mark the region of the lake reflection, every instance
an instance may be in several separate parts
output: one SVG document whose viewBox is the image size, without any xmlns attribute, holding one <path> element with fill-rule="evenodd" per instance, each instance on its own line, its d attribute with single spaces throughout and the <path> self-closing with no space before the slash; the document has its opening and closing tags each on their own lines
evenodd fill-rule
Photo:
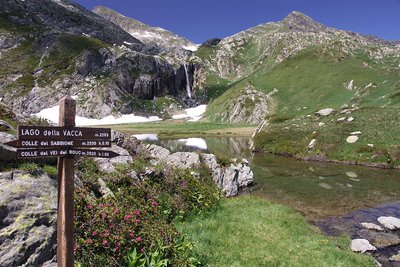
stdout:
<svg viewBox="0 0 400 267">
<path fill-rule="evenodd" d="M 383 170 L 338 164 L 322 163 L 300 161 L 290 158 L 261 153 L 251 153 L 248 148 L 249 137 L 215 137 L 201 139 L 194 142 L 187 140 L 183 141 L 167 139 L 149 141 L 167 148 L 173 152 L 180 151 L 195 151 L 199 150 L 230 158 L 245 158 L 249 160 L 254 174 L 254 184 L 251 194 L 257 195 L 294 208 L 301 212 L 310 220 L 320 220 L 332 216 L 341 216 L 358 209 L 373 207 L 386 203 L 392 203 L 400 201 L 400 170 Z M 196 143 L 201 145 L 195 146 Z"/>
</svg>

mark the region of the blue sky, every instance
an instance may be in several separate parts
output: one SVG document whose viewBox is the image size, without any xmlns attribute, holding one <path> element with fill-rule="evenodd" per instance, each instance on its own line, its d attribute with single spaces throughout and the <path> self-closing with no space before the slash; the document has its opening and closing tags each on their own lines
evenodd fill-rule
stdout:
<svg viewBox="0 0 400 267">
<path fill-rule="evenodd" d="M 387 40 L 400 40 L 400 0 L 264 0 L 199 0 L 195 1 L 187 0 L 88 0 L 72 0 L 90 9 L 97 5 L 102 5 L 110 8 L 126 16 L 134 18 L 152 26 L 158 26 L 176 33 L 196 43 L 201 43 L 210 38 L 217 37 L 225 37 L 259 24 L 274 21 L 279 21 L 292 11 L 297 10 L 328 26 L 377 36 Z"/>
</svg>

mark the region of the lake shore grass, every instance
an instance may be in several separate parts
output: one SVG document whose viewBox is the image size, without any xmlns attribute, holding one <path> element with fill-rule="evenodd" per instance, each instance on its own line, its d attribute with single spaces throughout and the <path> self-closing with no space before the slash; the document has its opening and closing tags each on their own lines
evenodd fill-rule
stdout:
<svg viewBox="0 0 400 267">
<path fill-rule="evenodd" d="M 309 224 L 301 215 L 290 208 L 282 206 L 260 198 L 247 196 L 222 200 L 220 206 L 215 211 L 201 217 L 197 217 L 191 221 L 177 224 L 178 228 L 190 242 L 194 242 L 194 254 L 207 266 L 293 266 L 374 266 L 374 259 L 370 256 L 355 253 L 350 250 L 350 239 L 346 237 L 328 237 L 324 235 L 315 227 Z"/>
<path fill-rule="evenodd" d="M 256 126 L 245 124 L 232 124 L 208 122 L 188 122 L 172 120 L 168 121 L 142 123 L 128 124 L 108 125 L 103 127 L 109 127 L 115 130 L 128 134 L 139 134 L 152 133 L 164 138 L 171 138 L 190 137 L 197 136 L 195 137 L 218 136 L 251 136 Z"/>
</svg>

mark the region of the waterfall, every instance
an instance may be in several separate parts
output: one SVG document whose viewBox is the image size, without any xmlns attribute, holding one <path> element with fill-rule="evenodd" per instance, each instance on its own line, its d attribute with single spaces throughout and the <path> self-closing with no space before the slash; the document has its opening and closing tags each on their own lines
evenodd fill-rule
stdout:
<svg viewBox="0 0 400 267">
<path fill-rule="evenodd" d="M 191 99 L 191 90 L 190 81 L 188 73 L 187 66 L 188 65 L 184 64 L 184 68 L 186 77 L 186 89 L 188 98 Z"/>
</svg>

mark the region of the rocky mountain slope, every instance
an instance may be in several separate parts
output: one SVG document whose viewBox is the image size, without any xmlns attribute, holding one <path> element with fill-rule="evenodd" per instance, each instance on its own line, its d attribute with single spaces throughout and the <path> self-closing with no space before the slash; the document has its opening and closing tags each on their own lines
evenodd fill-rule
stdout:
<svg viewBox="0 0 400 267">
<path fill-rule="evenodd" d="M 335 109 L 345 104 L 350 105 L 357 104 L 361 101 L 374 102 L 378 105 L 393 105 L 399 101 L 385 97 L 396 93 L 399 79 L 400 49 L 399 43 L 386 41 L 373 37 L 327 27 L 315 21 L 303 14 L 295 11 L 279 22 L 262 24 L 221 40 L 218 44 L 210 46 L 202 45 L 192 58 L 193 62 L 202 62 L 205 66 L 201 73 L 201 78 L 196 80 L 198 89 L 203 89 L 212 101 L 208 111 L 208 116 L 211 120 L 235 122 L 260 123 L 263 116 L 277 114 L 288 115 L 307 114 L 330 105 Z M 259 96 L 255 98 L 254 89 Z M 264 101 L 267 106 L 259 104 Z M 235 101 L 239 96 L 241 101 Z"/>
<path fill-rule="evenodd" d="M 181 60 L 181 61 L 186 58 L 185 51 L 196 50 L 196 45 L 190 41 L 174 33 L 162 28 L 150 26 L 132 18 L 126 17 L 106 7 L 98 6 L 93 9 L 93 12 L 113 23 L 117 25 L 136 38 L 145 44 L 145 49 L 150 53 L 160 54 L 171 59 L 172 61 Z"/>
<path fill-rule="evenodd" d="M 46 0 L 42 1 L 0 0 L 0 55 L 2 62 L 0 69 L 0 98 L 3 103 L 12 108 L 14 112 L 30 114 L 38 112 L 42 109 L 56 105 L 61 97 L 67 94 L 76 96 L 78 100 L 78 114 L 85 117 L 101 118 L 111 114 L 132 113 L 139 115 L 149 115 L 170 116 L 164 112 L 166 106 L 172 112 L 185 104 L 187 93 L 187 82 L 193 82 L 194 65 L 185 65 L 172 64 L 158 55 L 149 54 L 148 47 L 115 24 L 99 16 L 68 0 Z"/>
</svg>

